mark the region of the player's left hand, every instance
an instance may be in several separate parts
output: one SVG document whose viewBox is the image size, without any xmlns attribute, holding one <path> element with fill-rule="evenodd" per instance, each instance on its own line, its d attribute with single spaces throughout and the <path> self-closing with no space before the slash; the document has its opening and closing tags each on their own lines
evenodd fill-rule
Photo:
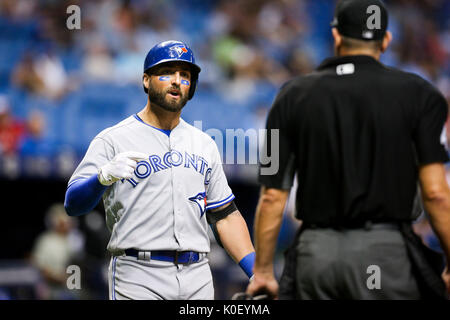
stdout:
<svg viewBox="0 0 450 320">
<path fill-rule="evenodd" d="M 279 287 L 278 283 L 273 274 L 274 273 L 269 273 L 255 272 L 247 288 L 246 293 L 253 296 L 264 294 L 268 295 L 270 299 L 278 299 L 278 293 Z"/>
</svg>

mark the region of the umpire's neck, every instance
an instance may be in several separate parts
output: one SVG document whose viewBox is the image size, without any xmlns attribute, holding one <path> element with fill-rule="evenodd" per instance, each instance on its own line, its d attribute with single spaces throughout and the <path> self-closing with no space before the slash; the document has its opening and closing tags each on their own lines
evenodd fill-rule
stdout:
<svg viewBox="0 0 450 320">
<path fill-rule="evenodd" d="M 377 60 L 379 60 L 382 53 L 386 51 L 392 39 L 392 34 L 387 30 L 384 37 L 382 40 L 376 42 L 374 41 L 366 41 L 360 40 L 344 37 L 340 34 L 336 28 L 332 28 L 332 33 L 334 40 L 334 45 L 335 55 L 341 57 L 341 56 L 358 55 L 365 55 L 370 56 Z"/>
</svg>

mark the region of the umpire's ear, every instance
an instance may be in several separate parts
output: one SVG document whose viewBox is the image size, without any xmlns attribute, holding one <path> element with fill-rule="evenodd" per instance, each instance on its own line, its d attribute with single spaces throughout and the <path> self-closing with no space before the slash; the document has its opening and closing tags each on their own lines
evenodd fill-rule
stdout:
<svg viewBox="0 0 450 320">
<path fill-rule="evenodd" d="M 386 31 L 386 32 L 383 39 L 381 48 L 381 52 L 384 53 L 386 51 L 390 44 L 392 40 L 392 33 L 390 31 Z"/>
<path fill-rule="evenodd" d="M 335 48 L 340 47 L 340 46 L 342 42 L 342 38 L 340 34 L 337 29 L 337 28 L 334 27 L 330 30 L 332 30 L 332 34 L 334 41 Z"/>
</svg>

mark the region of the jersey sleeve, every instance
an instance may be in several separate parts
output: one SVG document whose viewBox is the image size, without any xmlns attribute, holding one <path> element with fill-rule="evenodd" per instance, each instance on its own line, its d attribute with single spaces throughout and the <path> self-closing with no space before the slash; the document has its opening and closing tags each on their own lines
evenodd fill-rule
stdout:
<svg viewBox="0 0 450 320">
<path fill-rule="evenodd" d="M 207 201 L 206 210 L 210 210 L 221 206 L 232 201 L 235 197 L 230 187 L 229 186 L 223 169 L 221 157 L 219 153 L 218 148 L 212 140 L 212 162 L 210 167 L 208 168 L 205 179 L 206 193 L 206 197 Z"/>
<path fill-rule="evenodd" d="M 286 87 L 281 89 L 274 102 L 269 113 L 266 124 L 265 140 L 262 152 L 267 154 L 267 159 L 260 158 L 259 165 L 259 172 L 258 181 L 263 185 L 269 188 L 284 189 L 290 189 L 293 183 L 293 179 L 295 174 L 295 159 L 294 150 L 292 146 L 292 135 L 289 134 L 289 118 L 288 93 Z"/>
<path fill-rule="evenodd" d="M 109 142 L 102 138 L 97 137 L 92 140 L 84 157 L 74 172 L 68 183 L 68 187 L 72 185 L 75 182 L 81 179 L 87 179 L 93 175 L 98 173 L 99 168 L 108 162 L 114 157 L 114 153 L 113 148 Z"/>
<path fill-rule="evenodd" d="M 436 88 L 431 88 L 427 93 L 418 116 L 418 123 L 413 136 L 419 163 L 423 165 L 435 162 L 447 162 L 449 159 L 445 144 L 446 137 L 445 124 L 447 119 L 448 107 L 445 99 Z"/>
</svg>

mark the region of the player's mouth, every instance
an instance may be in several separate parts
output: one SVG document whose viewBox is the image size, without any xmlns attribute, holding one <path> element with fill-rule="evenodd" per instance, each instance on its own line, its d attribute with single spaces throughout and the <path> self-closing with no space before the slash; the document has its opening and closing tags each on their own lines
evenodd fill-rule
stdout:
<svg viewBox="0 0 450 320">
<path fill-rule="evenodd" d="M 177 98 L 181 97 L 181 93 L 180 90 L 174 89 L 172 89 L 168 91 L 169 96 L 171 96 L 173 98 L 179 99 Z"/>
</svg>

